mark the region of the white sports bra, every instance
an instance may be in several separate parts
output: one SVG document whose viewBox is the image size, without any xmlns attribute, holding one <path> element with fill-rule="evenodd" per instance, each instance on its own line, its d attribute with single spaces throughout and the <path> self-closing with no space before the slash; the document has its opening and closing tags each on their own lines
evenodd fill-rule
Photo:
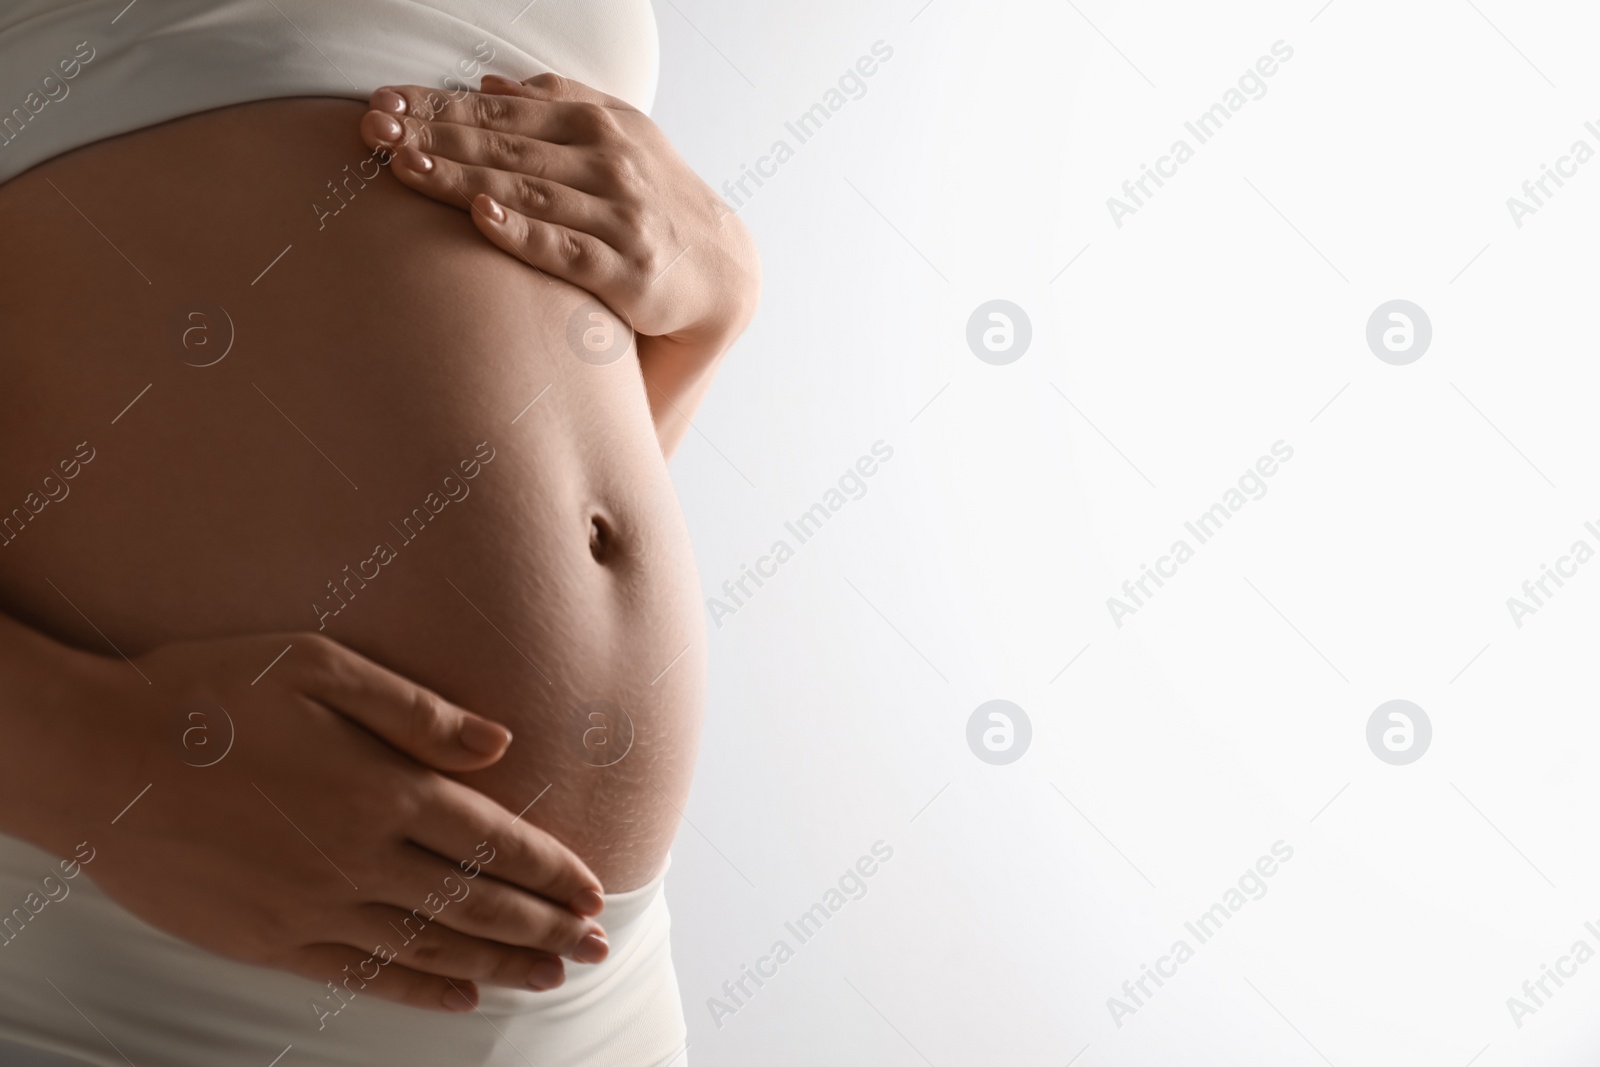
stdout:
<svg viewBox="0 0 1600 1067">
<path fill-rule="evenodd" d="M 131 0 L 5 0 L 0 3 L 0 183 L 54 156 L 89 143 L 196 112 L 257 100 L 296 96 L 331 96 L 364 100 L 383 84 L 425 84 L 448 92 L 475 88 L 484 72 L 522 79 L 548 70 L 572 77 L 648 111 L 653 102 L 659 63 L 657 30 L 649 0 Z"/>
</svg>

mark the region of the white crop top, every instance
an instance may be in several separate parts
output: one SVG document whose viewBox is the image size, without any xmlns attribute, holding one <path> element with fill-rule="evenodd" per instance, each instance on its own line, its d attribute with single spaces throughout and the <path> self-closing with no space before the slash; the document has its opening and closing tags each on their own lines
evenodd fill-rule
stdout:
<svg viewBox="0 0 1600 1067">
<path fill-rule="evenodd" d="M 296 96 L 330 96 L 365 100 L 383 84 L 419 84 L 450 91 L 475 90 L 484 72 L 520 80 L 548 70 L 574 78 L 648 111 L 653 102 L 659 65 L 657 30 L 649 0 L 132 0 L 0 0 L 0 182 L 75 147 L 185 115 L 255 100 Z"/>
</svg>

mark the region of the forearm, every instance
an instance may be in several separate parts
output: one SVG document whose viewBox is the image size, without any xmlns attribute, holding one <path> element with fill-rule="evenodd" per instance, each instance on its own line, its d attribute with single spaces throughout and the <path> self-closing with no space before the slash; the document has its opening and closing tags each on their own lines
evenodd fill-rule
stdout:
<svg viewBox="0 0 1600 1067">
<path fill-rule="evenodd" d="M 5 615 L 0 615 L 0 808 L 0 831 L 57 852 L 72 845 L 68 839 L 99 798 L 100 788 L 111 775 L 92 771 L 108 739 L 91 721 L 99 702 L 91 696 L 114 666 L 102 658 L 65 646 Z M 93 813 L 109 821 L 115 811 Z"/>
<path fill-rule="evenodd" d="M 638 336 L 637 341 L 640 367 L 655 428 L 664 457 L 670 459 L 689 430 L 692 418 L 709 390 L 713 377 L 731 343 L 687 343 L 664 337 Z"/>
<path fill-rule="evenodd" d="M 718 229 L 725 240 L 717 255 L 705 257 L 718 265 L 700 291 L 712 294 L 703 301 L 714 309 L 701 326 L 667 336 L 637 336 L 639 361 L 655 428 L 664 455 L 670 459 L 691 426 L 691 422 L 725 356 L 752 320 L 760 299 L 760 261 L 748 231 L 730 215 Z"/>
</svg>

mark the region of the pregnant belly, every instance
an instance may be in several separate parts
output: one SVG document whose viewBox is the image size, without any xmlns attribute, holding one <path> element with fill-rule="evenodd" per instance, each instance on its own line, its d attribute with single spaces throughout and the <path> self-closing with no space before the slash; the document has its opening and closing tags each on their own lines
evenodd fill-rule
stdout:
<svg viewBox="0 0 1600 1067">
<path fill-rule="evenodd" d="M 0 607 L 83 649 L 132 654 L 178 638 L 315 629 L 511 729 L 516 740 L 500 765 L 462 779 L 569 844 L 614 892 L 644 884 L 662 865 L 691 776 L 704 690 L 704 637 L 688 539 L 654 434 L 635 358 L 599 363 L 575 355 L 568 323 L 584 323 L 588 294 L 542 275 L 486 244 L 463 212 L 419 198 L 379 171 L 355 135 L 360 103 L 301 98 L 225 108 L 85 147 L 0 186 L 0 304 L 7 385 L 0 400 L 0 516 L 23 509 L 0 527 Z M 79 462 L 75 479 L 42 481 L 64 459 Z"/>
</svg>

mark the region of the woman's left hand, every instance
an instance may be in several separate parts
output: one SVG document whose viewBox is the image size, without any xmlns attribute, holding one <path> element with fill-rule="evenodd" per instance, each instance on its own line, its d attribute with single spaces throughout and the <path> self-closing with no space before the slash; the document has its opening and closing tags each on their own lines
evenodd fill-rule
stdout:
<svg viewBox="0 0 1600 1067">
<path fill-rule="evenodd" d="M 481 92 L 449 95 L 420 86 L 396 86 L 376 92 L 359 128 L 366 143 L 394 151 L 391 170 L 402 183 L 445 204 L 470 209 L 475 226 L 493 243 L 537 268 L 594 293 L 643 335 L 690 343 L 729 343 L 750 321 L 759 291 L 759 266 L 753 242 L 741 221 L 681 158 L 652 120 L 621 100 L 552 73 L 519 82 L 484 76 Z"/>
</svg>

